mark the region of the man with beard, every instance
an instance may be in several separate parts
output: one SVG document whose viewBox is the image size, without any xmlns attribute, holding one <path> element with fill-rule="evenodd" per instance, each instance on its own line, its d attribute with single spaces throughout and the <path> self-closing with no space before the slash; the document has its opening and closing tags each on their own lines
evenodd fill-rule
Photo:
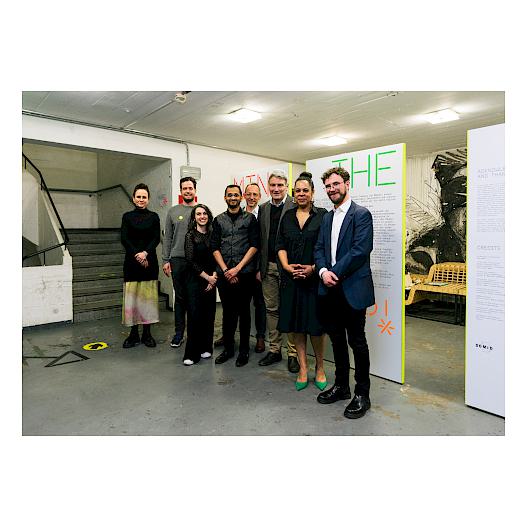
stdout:
<svg viewBox="0 0 527 527">
<path fill-rule="evenodd" d="M 175 295 L 174 302 L 175 324 L 175 334 L 171 342 L 171 347 L 179 347 L 183 343 L 185 326 L 185 317 L 188 301 L 186 289 L 188 282 L 189 265 L 185 257 L 184 244 L 190 216 L 195 203 L 196 189 L 196 180 L 191 176 L 180 178 L 180 191 L 184 203 L 173 206 L 167 213 L 162 254 L 164 264 L 163 269 L 165 275 L 172 278 Z"/>
<path fill-rule="evenodd" d="M 373 249 L 373 223 L 370 211 L 352 201 L 350 195 L 350 175 L 344 168 L 330 168 L 323 174 L 322 179 L 326 192 L 334 207 L 323 219 L 315 249 L 315 265 L 321 279 L 319 287 L 319 299 L 320 319 L 331 340 L 335 363 L 335 383 L 330 389 L 319 394 L 316 400 L 322 404 L 329 404 L 340 400 L 351 399 L 349 380 L 349 365 L 348 342 L 353 351 L 355 367 L 355 382 L 354 397 L 345 410 L 344 416 L 351 419 L 362 417 L 370 407 L 369 351 L 365 333 L 366 308 L 374 304 L 374 289 L 370 265 L 370 254 Z"/>
<path fill-rule="evenodd" d="M 254 351 L 258 353 L 265 351 L 266 313 L 266 308 L 263 294 L 261 281 L 256 280 L 254 286 L 253 301 L 255 316 L 256 340 Z M 250 183 L 245 186 L 243 196 L 246 203 L 245 211 L 253 214 L 258 220 L 259 208 L 259 202 L 261 198 L 260 186 L 256 183 Z M 215 347 L 223 346 L 224 342 L 223 335 L 213 343 Z"/>
<path fill-rule="evenodd" d="M 217 216 L 213 222 L 213 229 L 211 237 L 211 249 L 218 266 L 218 289 L 223 309 L 223 319 L 222 326 L 223 332 L 224 350 L 215 360 L 215 364 L 221 364 L 234 356 L 234 336 L 239 319 L 239 332 L 240 336 L 238 356 L 236 362 L 236 366 L 240 367 L 248 363 L 249 354 L 250 320 L 250 302 L 253 294 L 256 271 L 256 261 L 255 256 L 260 246 L 258 222 L 253 214 L 243 211 L 240 206 L 242 195 L 241 188 L 237 185 L 228 185 L 225 190 L 224 198 L 227 205 L 227 211 Z"/>
</svg>

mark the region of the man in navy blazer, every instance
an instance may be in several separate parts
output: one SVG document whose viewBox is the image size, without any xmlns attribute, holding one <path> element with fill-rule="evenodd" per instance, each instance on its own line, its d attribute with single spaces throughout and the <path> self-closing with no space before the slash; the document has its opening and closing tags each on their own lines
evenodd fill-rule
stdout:
<svg viewBox="0 0 527 527">
<path fill-rule="evenodd" d="M 350 367 L 348 349 L 348 342 L 353 351 L 355 366 L 355 383 L 354 396 L 343 415 L 348 418 L 358 418 L 363 416 L 370 407 L 369 351 L 365 333 L 366 308 L 375 303 L 373 282 L 370 266 L 370 254 L 373 248 L 373 223 L 370 211 L 352 201 L 350 195 L 350 175 L 345 169 L 338 167 L 327 170 L 322 177 L 327 195 L 334 205 L 334 209 L 324 217 L 315 248 L 315 265 L 321 279 L 319 287 L 319 316 L 330 338 L 333 348 L 335 364 L 335 384 L 330 389 L 319 394 L 317 401 L 322 404 L 329 404 L 340 400 L 351 399 L 349 380 Z"/>
</svg>

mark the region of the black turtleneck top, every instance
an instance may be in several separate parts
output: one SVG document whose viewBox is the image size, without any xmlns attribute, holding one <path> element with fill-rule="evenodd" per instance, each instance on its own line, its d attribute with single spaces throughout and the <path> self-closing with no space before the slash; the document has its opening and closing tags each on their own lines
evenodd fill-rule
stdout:
<svg viewBox="0 0 527 527">
<path fill-rule="evenodd" d="M 121 229 L 121 242 L 125 249 L 125 258 L 123 267 L 124 281 L 127 282 L 157 280 L 159 271 L 156 248 L 160 241 L 160 222 L 159 217 L 156 213 L 146 209 L 135 208 L 135 210 L 123 214 Z M 145 268 L 139 264 L 135 258 L 135 254 L 144 251 L 148 252 L 147 259 L 149 266 Z"/>
</svg>

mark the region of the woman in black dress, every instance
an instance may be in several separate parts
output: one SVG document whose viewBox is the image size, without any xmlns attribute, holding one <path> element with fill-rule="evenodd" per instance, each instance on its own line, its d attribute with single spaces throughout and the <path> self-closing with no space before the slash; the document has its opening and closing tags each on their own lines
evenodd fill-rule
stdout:
<svg viewBox="0 0 527 527">
<path fill-rule="evenodd" d="M 158 275 L 159 269 L 156 248 L 160 241 L 160 221 L 157 214 L 147 209 L 149 198 L 149 190 L 147 185 L 140 183 L 135 188 L 133 194 L 134 210 L 126 213 L 122 216 L 121 235 L 121 241 L 125 249 L 125 256 L 123 268 L 124 279 L 122 321 L 123 325 L 131 327 L 130 334 L 123 343 L 123 348 L 130 348 L 142 342 L 148 347 L 155 347 L 156 343 L 150 332 L 150 325 L 159 321 L 158 292 Z M 140 340 L 138 328 L 139 323 L 143 325 L 143 332 Z"/>
<path fill-rule="evenodd" d="M 328 211 L 313 206 L 314 187 L 311 174 L 304 171 L 295 181 L 294 196 L 297 207 L 287 211 L 281 221 L 276 248 L 282 269 L 281 273 L 279 319 L 278 328 L 280 332 L 290 333 L 297 350 L 298 360 L 300 368 L 295 385 L 297 390 L 303 390 L 308 384 L 308 368 L 306 352 L 307 335 L 309 335 L 315 353 L 316 363 L 315 385 L 322 391 L 327 385 L 323 362 L 324 346 L 324 333 L 316 314 L 316 304 L 318 284 L 318 277 L 315 272 L 314 257 L 314 248 L 318 235 L 323 216 Z"/>
<path fill-rule="evenodd" d="M 216 285 L 217 281 L 216 264 L 210 248 L 210 240 L 213 218 L 210 209 L 206 205 L 198 204 L 193 209 L 190 216 L 188 232 L 185 237 L 185 256 L 191 266 L 191 271 L 188 286 L 189 304 L 187 314 L 187 341 L 183 359 L 183 363 L 190 366 L 199 362 L 201 358 L 206 359 L 212 357 L 215 312 L 216 308 Z"/>
</svg>

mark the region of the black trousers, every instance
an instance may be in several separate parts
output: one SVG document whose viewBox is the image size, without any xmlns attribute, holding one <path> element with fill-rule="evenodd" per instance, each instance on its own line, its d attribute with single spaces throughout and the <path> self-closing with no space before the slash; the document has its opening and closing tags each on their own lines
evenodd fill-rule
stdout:
<svg viewBox="0 0 527 527">
<path fill-rule="evenodd" d="M 330 289 L 326 296 L 319 297 L 320 303 L 319 315 L 325 329 L 328 334 L 332 344 L 335 364 L 335 384 L 345 387 L 349 386 L 349 373 L 350 367 L 348 345 L 352 348 L 355 366 L 355 394 L 369 396 L 370 385 L 369 372 L 370 367 L 369 352 L 365 331 L 366 309 L 356 310 L 349 305 L 341 287 L 339 286 Z"/>
<path fill-rule="evenodd" d="M 250 327 L 251 323 L 250 312 L 250 303 L 253 295 L 255 282 L 255 273 L 241 273 L 237 275 L 239 280 L 237 284 L 232 285 L 221 274 L 218 280 L 218 287 L 223 309 L 223 320 L 222 324 L 224 344 L 225 351 L 234 353 L 234 342 L 235 332 L 239 321 L 239 330 L 240 336 L 239 347 L 239 351 L 243 353 L 248 353 L 249 349 Z"/>
<path fill-rule="evenodd" d="M 206 352 L 213 353 L 213 344 L 214 326 L 216 306 L 216 289 L 206 292 L 205 291 L 208 282 L 199 277 L 191 276 L 187 286 L 189 301 L 187 313 L 187 340 L 183 360 L 190 359 L 195 363 L 199 362 L 202 353 Z"/>
<path fill-rule="evenodd" d="M 260 337 L 264 338 L 266 330 L 266 308 L 262 288 L 261 282 L 255 279 L 254 284 L 253 302 L 255 315 L 255 319 L 256 337 Z"/>
<path fill-rule="evenodd" d="M 186 259 L 180 257 L 170 258 L 172 281 L 175 295 L 174 300 L 175 332 L 183 334 L 185 329 L 185 320 L 188 307 L 188 284 L 190 277 L 190 268 Z"/>
</svg>

